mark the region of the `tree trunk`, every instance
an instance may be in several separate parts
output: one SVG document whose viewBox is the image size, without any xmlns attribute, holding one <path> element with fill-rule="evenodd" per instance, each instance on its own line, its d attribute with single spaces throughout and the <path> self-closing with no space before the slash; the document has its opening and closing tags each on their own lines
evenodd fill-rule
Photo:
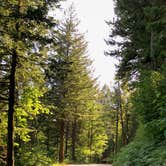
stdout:
<svg viewBox="0 0 166 166">
<path fill-rule="evenodd" d="M 68 146 L 69 132 L 69 122 L 67 122 L 66 127 L 66 132 L 65 145 L 65 157 L 69 156 L 68 155 Z"/>
<path fill-rule="evenodd" d="M 128 131 L 129 133 L 128 128 L 129 127 L 128 124 L 129 126 L 128 122 L 129 120 L 128 113 L 127 109 L 129 108 L 127 108 L 125 112 L 125 119 L 126 123 L 125 128 L 125 144 L 127 145 L 129 142 L 129 134 Z"/>
<path fill-rule="evenodd" d="M 90 121 L 90 146 L 89 144 L 90 152 L 90 162 L 92 162 L 92 150 L 93 136 L 93 121 L 94 120 Z"/>
<path fill-rule="evenodd" d="M 120 115 L 120 120 L 122 132 L 122 138 L 121 136 L 122 141 L 122 145 L 125 145 L 125 133 L 124 124 L 123 115 L 122 100 L 121 91 L 120 87 L 121 89 L 120 84 L 118 81 L 118 105 L 119 109 L 118 107 Z"/>
<path fill-rule="evenodd" d="M 117 108 L 116 113 L 116 129 L 115 142 L 115 155 L 118 151 L 118 135 L 119 121 L 119 111 Z"/>
<path fill-rule="evenodd" d="M 65 126 L 63 118 L 60 123 L 60 141 L 59 154 L 59 163 L 62 163 L 64 160 L 64 144 L 65 130 Z"/>
<path fill-rule="evenodd" d="M 123 116 L 123 112 L 122 108 L 121 103 L 119 103 L 120 115 L 120 120 L 122 132 L 122 138 L 121 136 L 122 141 L 122 145 L 125 145 L 125 136 L 124 125 Z"/>
<path fill-rule="evenodd" d="M 8 134 L 7 151 L 7 166 L 14 166 L 14 112 L 15 96 L 15 77 L 17 61 L 17 55 L 16 50 L 14 50 L 12 55 L 11 70 L 10 75 L 9 92 L 9 100 L 8 98 L 9 102 L 8 117 Z"/>
<path fill-rule="evenodd" d="M 75 153 L 76 143 L 76 129 L 77 125 L 76 127 L 77 123 L 76 125 L 76 119 L 74 119 L 74 121 L 72 125 L 72 161 L 75 161 L 76 159 Z"/>
<path fill-rule="evenodd" d="M 8 124 L 7 131 L 8 129 L 7 139 L 7 166 L 14 166 L 14 116 L 15 108 L 14 110 L 15 101 L 15 97 L 16 83 L 15 78 L 17 62 L 18 55 L 17 54 L 16 49 L 17 48 L 13 49 L 11 60 L 11 68 L 9 80 L 9 89 L 8 106 Z M 15 43 L 19 38 L 19 23 L 17 19 L 15 26 L 17 35 L 15 39 Z M 20 8 L 21 0 L 18 0 L 18 9 L 17 13 L 19 16 L 20 12 Z"/>
</svg>

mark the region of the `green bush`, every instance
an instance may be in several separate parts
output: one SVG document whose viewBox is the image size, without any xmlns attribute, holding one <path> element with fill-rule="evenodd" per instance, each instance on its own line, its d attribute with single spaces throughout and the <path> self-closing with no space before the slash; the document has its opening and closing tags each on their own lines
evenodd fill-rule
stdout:
<svg viewBox="0 0 166 166">
<path fill-rule="evenodd" d="M 127 146 L 121 149 L 121 152 L 117 155 L 115 159 L 114 158 L 113 166 L 166 166 L 166 146 L 165 142 L 159 143 L 154 142 L 156 141 L 152 141 L 145 135 L 144 130 L 145 130 L 142 126 L 138 131 L 135 140 Z"/>
<path fill-rule="evenodd" d="M 25 148 L 21 148 L 19 152 L 19 156 L 16 155 L 15 165 L 16 164 L 18 166 L 48 166 L 52 163 L 51 159 L 47 157 L 46 151 L 41 147 L 39 146 L 35 146 L 37 147 L 33 147 L 30 151 L 26 146 Z"/>
</svg>

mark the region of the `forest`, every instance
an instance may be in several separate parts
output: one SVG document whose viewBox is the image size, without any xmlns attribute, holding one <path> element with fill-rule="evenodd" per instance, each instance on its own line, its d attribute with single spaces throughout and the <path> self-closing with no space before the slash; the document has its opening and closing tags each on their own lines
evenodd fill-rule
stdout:
<svg viewBox="0 0 166 166">
<path fill-rule="evenodd" d="M 109 49 L 103 51 L 103 56 L 110 56 L 117 59 L 115 82 L 112 87 L 105 85 L 101 88 L 98 84 L 97 79 L 93 75 L 92 61 L 88 55 L 88 44 L 83 33 L 78 28 L 80 22 L 72 4 L 64 13 L 61 19 L 52 16 L 50 12 L 58 13 L 61 6 L 61 0 L 0 0 L 0 166 L 51 166 L 59 164 L 108 163 L 114 166 L 166 166 L 166 0 L 114 0 L 115 11 L 116 17 L 111 21 L 107 20 L 105 24 L 109 27 L 110 32 L 105 42 Z"/>
</svg>

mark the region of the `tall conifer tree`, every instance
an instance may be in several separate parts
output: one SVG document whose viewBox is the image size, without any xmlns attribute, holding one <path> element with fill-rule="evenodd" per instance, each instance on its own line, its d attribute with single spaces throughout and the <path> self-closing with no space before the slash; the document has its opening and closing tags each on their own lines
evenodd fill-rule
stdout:
<svg viewBox="0 0 166 166">
<path fill-rule="evenodd" d="M 47 44 L 50 39 L 48 35 L 49 28 L 54 25 L 51 18 L 47 16 L 49 8 L 58 2 L 53 0 L 45 1 L 44 0 L 36 2 L 30 1 L 16 0 L 18 1 L 1 1 L 0 17 L 1 19 L 1 27 L 0 31 L 1 31 L 0 37 L 1 41 L 1 49 L 0 53 L 4 64 L 9 67 L 8 73 L 9 77 L 9 86 L 8 103 L 9 101 L 8 110 L 8 139 L 7 166 L 14 166 L 14 116 L 16 100 L 16 78 L 17 68 L 23 65 L 24 61 L 29 62 L 33 59 L 34 61 L 38 61 L 41 54 L 40 50 L 41 50 L 43 46 Z"/>
<path fill-rule="evenodd" d="M 49 100 L 55 107 L 53 113 L 56 119 L 60 123 L 59 130 L 59 162 L 63 162 L 65 153 L 68 154 L 65 150 L 65 148 L 67 152 L 68 146 L 69 138 L 69 134 L 71 134 L 71 159 L 76 162 L 77 158 L 76 151 L 79 137 L 79 133 L 85 117 L 90 113 L 91 115 L 89 105 L 96 102 L 97 98 L 97 89 L 95 84 L 95 80 L 91 78 L 92 75 L 90 71 L 91 60 L 87 56 L 87 43 L 85 42 L 83 34 L 79 33 L 78 29 L 79 21 L 76 19 L 75 12 L 72 5 L 65 14 L 65 18 L 61 21 L 57 30 L 58 34 L 55 38 L 56 48 L 55 46 L 55 51 L 50 54 L 49 69 L 46 73 L 47 74 L 49 93 L 48 92 Z M 66 131 L 67 137 L 65 134 Z"/>
</svg>

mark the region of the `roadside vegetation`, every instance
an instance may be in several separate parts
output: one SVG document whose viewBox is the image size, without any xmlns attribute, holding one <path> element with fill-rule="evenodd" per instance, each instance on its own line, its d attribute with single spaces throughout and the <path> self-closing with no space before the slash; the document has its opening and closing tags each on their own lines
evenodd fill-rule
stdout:
<svg viewBox="0 0 166 166">
<path fill-rule="evenodd" d="M 114 0 L 115 4 L 115 12 L 116 16 L 113 21 L 107 21 L 108 26 L 110 26 L 110 34 L 106 40 L 109 48 L 105 55 L 115 57 L 119 62 L 117 65 L 115 83 L 112 87 L 106 85 L 99 87 L 97 79 L 93 77 L 92 61 L 87 54 L 88 50 L 88 43 L 86 42 L 84 34 L 79 31 L 78 27 L 80 22 L 77 18 L 72 4 L 64 13 L 61 19 L 50 16 L 50 12 L 58 13 L 61 1 L 57 0 L 42 0 L 38 1 L 30 0 L 12 0 L 4 1 L 0 0 L 0 120 L 0 166 L 50 166 L 48 165 L 57 166 L 64 163 L 113 163 L 113 166 L 166 166 L 166 25 L 166 0 Z"/>
</svg>

